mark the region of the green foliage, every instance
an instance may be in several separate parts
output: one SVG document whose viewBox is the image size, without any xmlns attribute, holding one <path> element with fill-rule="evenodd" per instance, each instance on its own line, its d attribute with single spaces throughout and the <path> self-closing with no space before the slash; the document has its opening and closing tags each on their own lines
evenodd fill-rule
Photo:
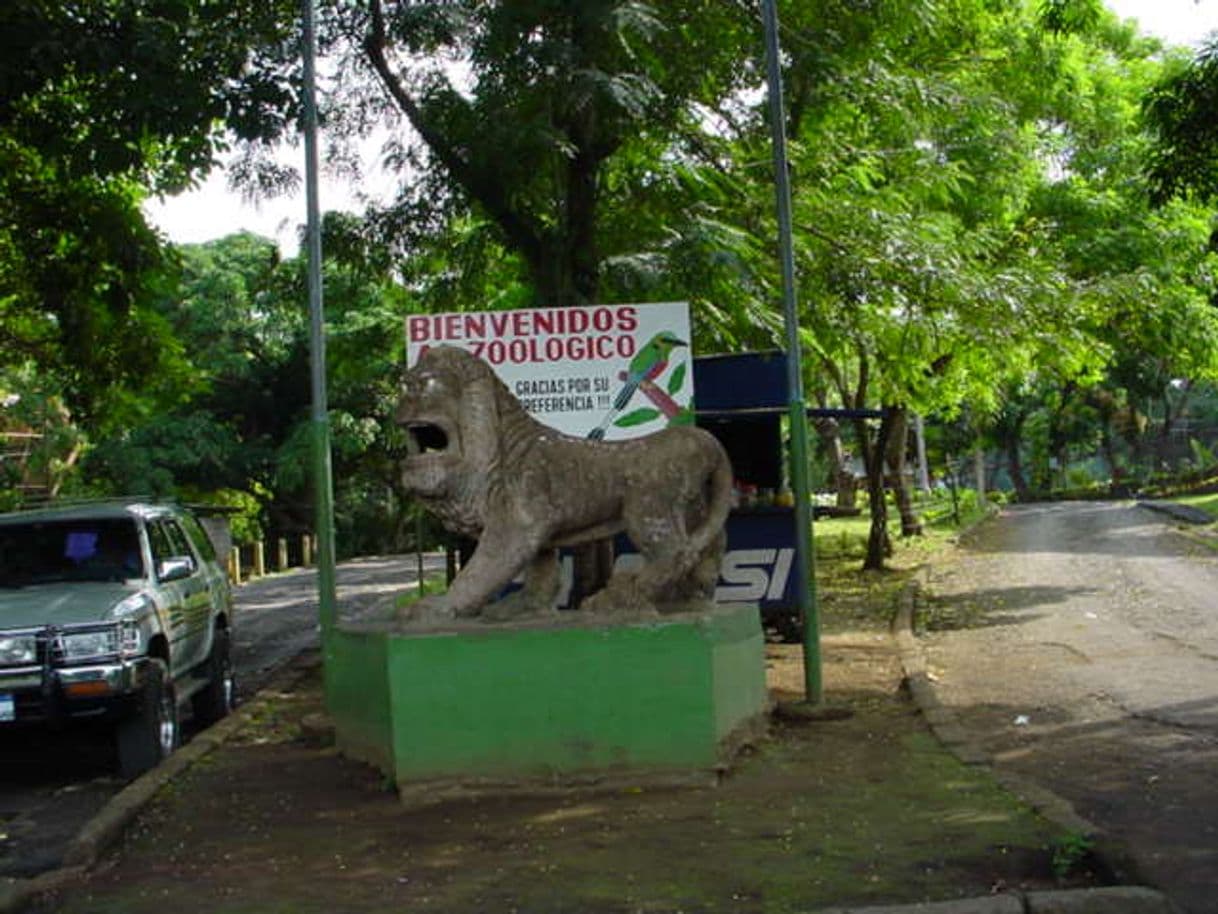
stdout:
<svg viewBox="0 0 1218 914">
<path fill-rule="evenodd" d="M 0 472 L 0 498 L 7 510 L 21 503 L 20 489 L 37 492 L 40 487 L 48 494 L 57 494 L 70 479 L 71 472 L 89 442 L 85 433 L 72 419 L 65 403 L 62 388 L 56 385 L 54 378 L 41 374 L 32 360 L 18 365 L 0 367 Z"/>
<path fill-rule="evenodd" d="M 1189 438 L 1189 446 L 1192 453 L 1196 468 L 1203 471 L 1218 466 L 1218 458 L 1215 457 L 1214 451 L 1206 446 L 1195 438 Z"/>
<path fill-rule="evenodd" d="M 259 491 L 257 495 L 252 492 L 229 489 L 202 491 L 190 486 L 182 486 L 177 493 L 180 499 L 185 503 L 225 508 L 234 544 L 245 545 L 266 539 L 262 523 L 263 501 L 267 493 Z"/>
<path fill-rule="evenodd" d="M 940 529 L 946 531 L 954 531 L 968 527 L 987 516 L 987 511 L 982 505 L 975 488 L 963 488 L 957 490 L 955 502 L 949 492 L 944 490 L 936 490 L 930 497 L 920 497 L 917 508 L 927 527 Z M 1002 493 L 991 493 L 986 496 L 989 503 L 1002 503 Z"/>
<path fill-rule="evenodd" d="M 260 133 L 258 122 L 242 116 L 251 98 L 283 104 L 290 100 L 271 64 L 246 68 L 247 39 L 284 39 L 295 27 L 272 3 L 201 4 L 184 0 L 152 6 L 137 0 L 87 0 L 67 5 L 36 0 L 9 0 L 0 11 L 0 225 L 0 365 L 32 361 L 60 387 L 74 420 L 93 430 L 111 430 L 174 402 L 188 381 L 176 342 L 156 313 L 153 302 L 172 287 L 174 266 L 138 208 L 148 193 L 183 188 L 212 166 L 226 116 L 231 127 L 252 138 Z"/>
<path fill-rule="evenodd" d="M 114 491 L 171 494 L 189 491 L 192 497 L 240 507 L 239 534 L 250 539 L 311 527 L 312 501 L 309 486 L 313 433 L 309 402 L 308 329 L 300 302 L 304 300 L 303 261 L 281 262 L 271 241 L 239 233 L 209 244 L 181 248 L 182 282 L 180 294 L 160 300 L 158 310 L 192 361 L 190 391 L 176 406 L 99 440 L 86 469 Z M 393 469 L 390 414 L 401 344 L 402 297 L 375 270 L 376 264 L 347 248 L 354 262 L 326 264 L 330 421 L 336 479 L 336 523 L 344 535 L 344 550 L 374 550 L 402 541 L 395 517 L 399 510 Z M 344 229 L 341 219 L 326 224 L 337 233 Z"/>
<path fill-rule="evenodd" d="M 404 609 L 425 596 L 443 594 L 447 588 L 447 584 L 442 573 L 433 572 L 426 575 L 421 579 L 417 587 L 398 594 L 393 601 L 393 610 L 396 611 Z"/>
<path fill-rule="evenodd" d="M 1095 847 L 1095 839 L 1089 835 L 1079 832 L 1070 832 L 1053 842 L 1051 846 L 1051 867 L 1055 875 L 1060 879 L 1066 878 L 1080 870 L 1085 864 Z"/>
<path fill-rule="evenodd" d="M 1150 186 L 1155 202 L 1162 203 L 1177 195 L 1192 193 L 1211 199 L 1218 195 L 1218 123 L 1213 116 L 1218 104 L 1218 41 L 1212 39 L 1198 51 L 1194 59 L 1186 64 L 1175 60 L 1146 99 L 1145 115 L 1155 134 L 1155 142 L 1148 166 Z"/>
<path fill-rule="evenodd" d="M 193 411 L 184 413 L 163 413 L 121 435 L 99 440 L 86 461 L 89 476 L 108 480 L 113 494 L 164 497 L 175 495 L 180 485 L 188 485 L 202 490 L 229 485 L 241 485 L 244 481 L 237 470 L 244 460 L 240 439 L 222 417 L 207 411 Z"/>
<path fill-rule="evenodd" d="M 632 221 L 629 234 L 619 233 L 613 223 L 635 207 L 644 208 L 654 180 L 653 164 L 676 129 L 689 121 L 694 103 L 711 101 L 738 84 L 742 42 L 751 38 L 750 22 L 731 6 L 702 0 L 667 0 L 649 5 L 620 0 L 557 4 L 541 0 L 509 3 L 459 2 L 438 5 L 379 0 L 370 4 L 323 5 L 320 11 L 324 51 L 339 60 L 334 89 L 324 99 L 323 118 L 363 134 L 380 120 L 408 120 L 420 142 L 409 147 L 396 137 L 386 144 L 386 157 L 415 174 L 394 204 L 375 214 L 371 227 L 378 242 L 403 253 L 429 249 L 439 226 L 454 225 L 460 238 L 459 248 L 442 250 L 444 295 L 457 286 L 473 292 L 492 273 L 508 281 L 481 301 L 497 299 L 496 307 L 531 300 L 551 305 L 597 300 L 604 257 L 634 254 L 641 233 L 654 240 L 661 228 L 646 218 Z M 277 47 L 258 49 L 274 59 Z"/>
</svg>

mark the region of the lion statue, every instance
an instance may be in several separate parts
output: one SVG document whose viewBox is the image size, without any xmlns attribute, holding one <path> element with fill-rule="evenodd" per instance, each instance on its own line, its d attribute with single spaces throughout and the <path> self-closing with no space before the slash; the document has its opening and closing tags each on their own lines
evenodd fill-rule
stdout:
<svg viewBox="0 0 1218 914">
<path fill-rule="evenodd" d="M 477 539 L 477 548 L 444 594 L 425 597 L 402 610 L 401 621 L 431 624 L 462 618 L 505 619 L 553 613 L 560 586 L 558 548 L 602 541 L 624 531 L 642 556 L 638 566 L 614 571 L 604 588 L 581 604 L 590 611 L 672 611 L 712 597 L 725 544 L 724 524 L 730 510 L 732 471 L 725 450 L 711 434 L 693 427 L 672 427 L 646 437 L 612 442 L 575 438 L 549 428 L 530 416 L 484 361 L 459 348 L 442 346 L 428 349 L 405 375 L 395 417 L 408 440 L 400 474 L 405 488 L 453 532 Z M 524 588 L 492 603 L 523 570 Z"/>
</svg>

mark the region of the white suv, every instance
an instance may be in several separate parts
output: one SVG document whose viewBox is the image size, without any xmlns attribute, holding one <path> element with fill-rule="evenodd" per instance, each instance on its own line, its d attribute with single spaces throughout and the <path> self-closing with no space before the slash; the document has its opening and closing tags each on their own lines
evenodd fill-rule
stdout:
<svg viewBox="0 0 1218 914">
<path fill-rule="evenodd" d="M 121 502 L 0 514 L 0 728 L 62 726 L 78 720 L 101 719 L 114 722 L 120 770 L 132 777 L 152 767 L 176 748 L 180 739 L 179 706 L 189 700 L 196 718 L 206 725 L 228 714 L 234 702 L 234 678 L 230 655 L 232 600 L 226 574 L 202 525 L 190 511 L 176 505 Z"/>
</svg>

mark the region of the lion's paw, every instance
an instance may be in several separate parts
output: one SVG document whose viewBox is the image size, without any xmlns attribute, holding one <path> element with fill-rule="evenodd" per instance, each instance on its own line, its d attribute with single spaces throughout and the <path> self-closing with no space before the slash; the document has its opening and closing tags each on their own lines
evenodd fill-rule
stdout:
<svg viewBox="0 0 1218 914">
<path fill-rule="evenodd" d="M 396 621 L 402 626 L 432 626 L 452 622 L 455 617 L 446 600 L 440 595 L 425 596 L 398 609 L 395 615 Z"/>
<path fill-rule="evenodd" d="M 611 581 L 610 585 L 587 598 L 580 603 L 580 609 L 591 614 L 608 615 L 619 617 L 644 617 L 656 614 L 655 603 L 651 601 L 634 586 L 614 586 Z"/>
<path fill-rule="evenodd" d="M 482 620 L 488 622 L 507 622 L 526 619 L 542 619 L 557 615 L 557 610 L 548 605 L 543 605 L 525 596 L 523 592 L 518 591 L 503 598 L 487 604 L 480 613 Z"/>
</svg>

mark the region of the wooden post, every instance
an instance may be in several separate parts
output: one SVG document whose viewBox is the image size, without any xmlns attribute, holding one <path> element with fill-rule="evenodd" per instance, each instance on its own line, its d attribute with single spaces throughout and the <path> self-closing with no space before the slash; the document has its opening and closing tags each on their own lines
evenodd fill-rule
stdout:
<svg viewBox="0 0 1218 914">
<path fill-rule="evenodd" d="M 229 576 L 232 584 L 237 585 L 241 583 L 242 570 L 241 563 L 240 546 L 235 543 L 229 553 Z"/>
<path fill-rule="evenodd" d="M 281 572 L 287 570 L 289 561 L 288 556 L 288 544 L 286 538 L 280 537 L 277 541 L 277 570 Z"/>
<path fill-rule="evenodd" d="M 307 534 L 303 534 L 301 538 L 302 562 L 302 567 L 310 567 L 312 564 L 312 544 L 311 537 Z"/>
<path fill-rule="evenodd" d="M 254 542 L 254 575 L 258 577 L 266 576 L 265 544 L 261 539 Z"/>
</svg>

